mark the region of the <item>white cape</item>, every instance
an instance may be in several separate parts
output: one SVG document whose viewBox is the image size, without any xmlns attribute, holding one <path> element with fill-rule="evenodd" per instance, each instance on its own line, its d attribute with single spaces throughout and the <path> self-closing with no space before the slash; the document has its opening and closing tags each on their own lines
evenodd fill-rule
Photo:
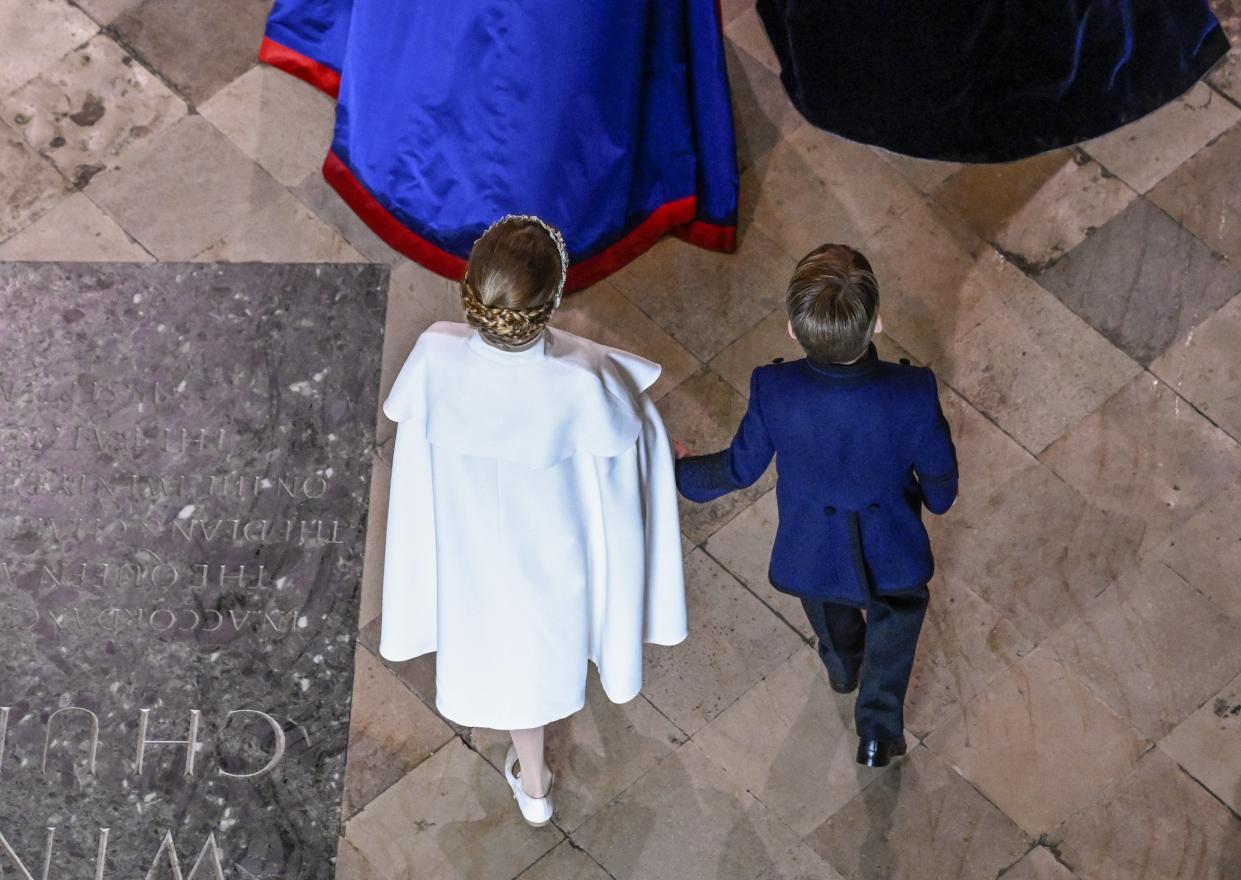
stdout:
<svg viewBox="0 0 1241 880">
<path fill-rule="evenodd" d="M 621 703 L 641 690 L 643 641 L 672 646 L 687 637 L 681 546 L 672 452 L 662 421 L 647 392 L 661 368 L 646 359 L 549 327 L 531 349 L 512 353 L 493 348 L 464 323 L 437 322 L 420 336 L 383 405 L 384 413 L 397 424 L 387 522 L 380 655 L 396 662 L 437 651 L 437 709 L 461 725 L 509 729 L 534 727 L 571 714 L 583 705 L 587 660 L 595 662 L 608 698 Z"/>
</svg>

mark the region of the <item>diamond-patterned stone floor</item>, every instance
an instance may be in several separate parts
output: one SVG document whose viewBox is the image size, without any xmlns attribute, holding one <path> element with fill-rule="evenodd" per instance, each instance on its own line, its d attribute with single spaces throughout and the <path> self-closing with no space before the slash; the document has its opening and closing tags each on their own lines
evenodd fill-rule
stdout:
<svg viewBox="0 0 1241 880">
<path fill-rule="evenodd" d="M 726 443 L 745 405 L 749 369 L 772 358 L 798 356 L 782 332 L 781 291 L 796 257 L 823 239 L 844 239 L 868 251 L 883 285 L 884 353 L 935 367 L 963 464 L 962 499 L 933 529 L 940 565 L 910 696 L 910 756 L 882 771 L 852 763 L 851 699 L 830 693 L 797 605 L 764 581 L 775 513 L 770 473 L 750 491 L 682 513 L 692 632 L 686 645 L 649 649 L 645 693 L 623 707 L 609 703 L 593 679 L 585 710 L 549 731 L 551 759 L 563 778 L 558 823 L 536 832 L 521 823 L 497 768 L 505 750 L 502 733 L 456 728 L 433 713 L 433 658 L 388 665 L 375 655 L 392 425 L 379 415 L 339 877 L 381 880 L 648 880 L 901 880 L 1114 880 L 1238 880 L 1241 855 L 1241 273 L 1241 49 L 1179 100 L 1122 130 L 1078 147 L 995 168 L 917 161 L 844 141 L 805 125 L 782 94 L 776 62 L 751 3 L 723 0 L 743 186 L 741 245 L 736 256 L 711 255 L 669 238 L 618 275 L 566 301 L 556 323 L 661 361 L 665 371 L 654 392 L 670 428 L 700 450 Z M 393 265 L 382 391 L 424 326 L 459 314 L 453 286 L 393 253 L 342 205 L 317 172 L 333 124 L 331 102 L 311 87 L 253 62 L 269 0 L 0 0 L 0 260 L 380 261 Z M 1216 0 L 1234 42 L 1241 40 L 1241 4 Z"/>
</svg>

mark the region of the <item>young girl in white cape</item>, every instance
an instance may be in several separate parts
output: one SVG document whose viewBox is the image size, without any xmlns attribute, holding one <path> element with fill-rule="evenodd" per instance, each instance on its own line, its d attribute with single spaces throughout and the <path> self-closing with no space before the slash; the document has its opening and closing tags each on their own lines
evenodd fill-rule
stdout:
<svg viewBox="0 0 1241 880">
<path fill-rule="evenodd" d="M 467 323 L 437 322 L 420 335 L 382 407 L 397 425 L 387 524 L 379 653 L 394 662 L 436 651 L 436 707 L 443 716 L 461 725 L 512 731 L 504 772 L 527 822 L 550 822 L 552 776 L 544 761 L 543 726 L 583 708 L 588 660 L 596 664 L 606 696 L 619 703 L 635 698 L 641 686 L 643 642 L 673 645 L 686 638 L 686 613 L 672 448 L 649 391 L 661 368 L 646 359 L 546 326 L 562 295 L 568 258 L 559 232 L 535 217 L 509 216 L 497 222 L 475 243 L 461 288 Z"/>
</svg>

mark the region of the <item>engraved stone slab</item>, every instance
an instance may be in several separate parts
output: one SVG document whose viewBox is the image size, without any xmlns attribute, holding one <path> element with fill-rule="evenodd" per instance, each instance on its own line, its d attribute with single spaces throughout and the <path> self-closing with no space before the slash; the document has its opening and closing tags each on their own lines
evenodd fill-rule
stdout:
<svg viewBox="0 0 1241 880">
<path fill-rule="evenodd" d="M 0 876 L 94 877 L 98 880 L 238 880 L 333 877 L 339 832 L 387 274 L 378 266 L 0 263 L 0 847 Z"/>
</svg>

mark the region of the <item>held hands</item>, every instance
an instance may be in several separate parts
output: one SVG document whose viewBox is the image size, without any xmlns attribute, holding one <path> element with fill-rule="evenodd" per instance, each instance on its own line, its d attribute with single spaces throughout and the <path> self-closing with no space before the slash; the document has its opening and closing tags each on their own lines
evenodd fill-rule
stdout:
<svg viewBox="0 0 1241 880">
<path fill-rule="evenodd" d="M 677 460 L 684 458 L 692 454 L 688 447 L 679 439 L 674 437 L 672 440 L 674 455 Z"/>
</svg>

